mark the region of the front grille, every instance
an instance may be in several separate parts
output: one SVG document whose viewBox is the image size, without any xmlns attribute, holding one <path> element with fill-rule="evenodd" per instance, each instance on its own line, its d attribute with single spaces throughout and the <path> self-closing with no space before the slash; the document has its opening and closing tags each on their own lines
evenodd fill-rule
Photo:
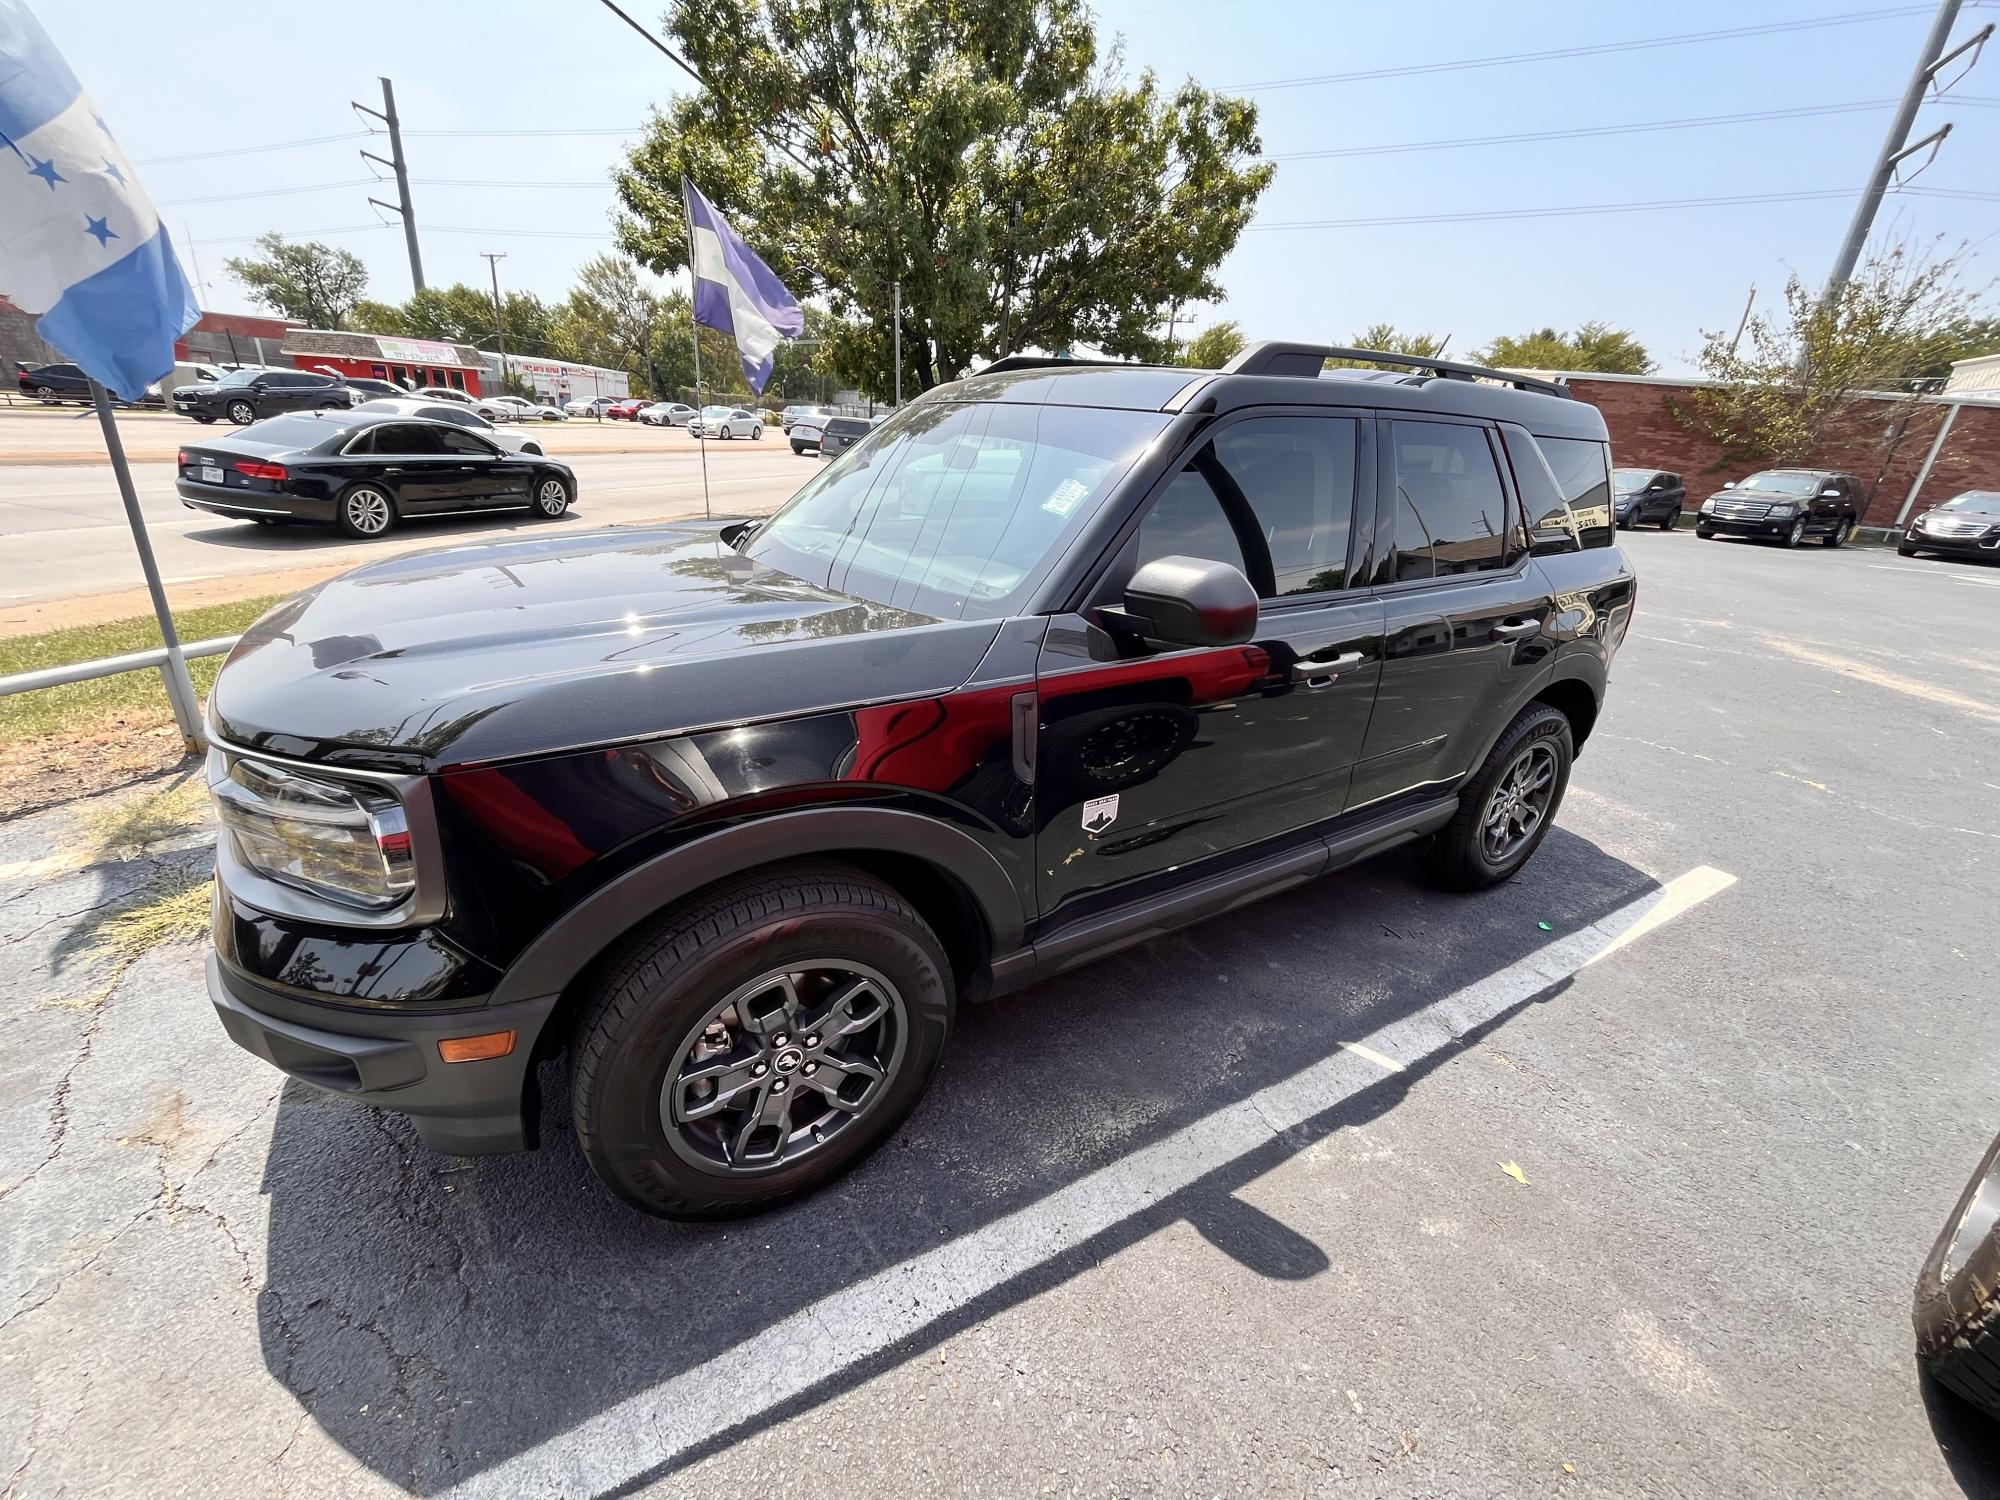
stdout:
<svg viewBox="0 0 2000 1500">
<path fill-rule="evenodd" d="M 1770 502 L 1739 499 L 1716 500 L 1712 507 L 1712 515 L 1722 519 L 1745 521 L 1759 521 L 1766 518 L 1771 507 Z"/>
<path fill-rule="evenodd" d="M 1944 519 L 1934 518 L 1927 521 L 1922 529 L 1940 538 L 1968 539 L 1981 536 L 1995 523 L 1987 519 Z"/>
</svg>

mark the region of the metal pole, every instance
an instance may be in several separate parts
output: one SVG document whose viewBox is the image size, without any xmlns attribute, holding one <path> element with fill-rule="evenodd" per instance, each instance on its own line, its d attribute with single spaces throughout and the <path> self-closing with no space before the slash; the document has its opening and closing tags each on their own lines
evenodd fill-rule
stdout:
<svg viewBox="0 0 2000 1500">
<path fill-rule="evenodd" d="M 686 224 L 690 282 L 690 322 L 693 347 L 696 402 L 696 421 L 700 421 L 704 412 L 699 345 L 700 326 L 695 317 L 695 301 L 697 290 L 697 277 L 691 204 L 687 190 L 688 184 L 684 178 L 683 189 L 684 220 Z M 704 422 L 703 434 L 698 440 L 704 496 L 704 517 L 712 516 L 706 460 L 708 436 Z"/>
<path fill-rule="evenodd" d="M 497 261 L 506 257 L 506 253 L 481 252 L 483 258 L 488 259 L 492 277 L 492 286 L 500 371 L 500 385 L 504 392 L 507 376 L 507 352 L 501 298 L 497 274 Z"/>
<path fill-rule="evenodd" d="M 423 291 L 425 286 L 406 163 L 400 135 L 400 121 L 395 108 L 392 81 L 381 77 L 384 106 L 380 112 L 355 102 L 353 106 L 357 111 L 383 121 L 389 136 L 392 156 L 386 163 L 379 157 L 365 151 L 360 152 L 362 158 L 391 166 L 398 186 L 398 202 L 396 209 L 402 218 L 414 291 Z M 370 198 L 370 203 L 380 203 Z M 380 204 L 385 209 L 391 205 Z"/>
<path fill-rule="evenodd" d="M 167 655 L 160 674 L 188 754 L 198 754 L 205 748 L 198 697 L 192 683 L 167 601 L 107 391 L 94 378 L 89 384 L 109 456 Z"/>
<path fill-rule="evenodd" d="M 1958 14 L 1962 0 L 1941 0 L 1936 16 L 1856 210 L 1823 292 L 1822 306 L 1830 305 L 1852 275 L 1895 167 L 1902 154 L 1910 130 Z"/>
<path fill-rule="evenodd" d="M 899 409 L 901 404 L 902 354 L 901 327 L 902 308 L 899 278 L 893 285 L 894 375 L 893 393 L 895 407 Z"/>
<path fill-rule="evenodd" d="M 1904 526 L 1922 488 L 1929 476 L 1950 432 L 1962 403 L 1949 403 L 1945 417 L 1894 523 L 1896 529 Z"/>
<path fill-rule="evenodd" d="M 1730 347 L 1730 356 L 1734 357 L 1747 326 L 1747 322 L 1754 304 L 1756 289 L 1753 283 L 1750 289 L 1744 310 Z"/>
</svg>

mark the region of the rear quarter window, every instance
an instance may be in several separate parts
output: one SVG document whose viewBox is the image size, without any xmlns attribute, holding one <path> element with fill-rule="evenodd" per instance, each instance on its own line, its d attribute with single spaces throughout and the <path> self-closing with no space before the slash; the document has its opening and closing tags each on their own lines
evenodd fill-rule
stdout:
<svg viewBox="0 0 2000 1500">
<path fill-rule="evenodd" d="M 1613 538 L 1609 450 L 1607 443 L 1584 439 L 1537 436 L 1533 439 L 1545 457 L 1559 489 L 1574 518 L 1580 542 L 1584 547 L 1609 545 Z"/>
</svg>

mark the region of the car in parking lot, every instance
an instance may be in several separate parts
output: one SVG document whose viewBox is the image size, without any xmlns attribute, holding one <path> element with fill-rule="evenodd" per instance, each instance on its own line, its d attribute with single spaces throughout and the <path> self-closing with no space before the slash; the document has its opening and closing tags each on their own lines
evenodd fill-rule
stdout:
<svg viewBox="0 0 2000 1500">
<path fill-rule="evenodd" d="M 563 409 L 569 417 L 601 417 L 610 407 L 618 402 L 620 398 L 600 395 L 586 399 L 574 399 L 563 403 Z"/>
<path fill-rule="evenodd" d="M 507 452 L 484 435 L 454 424 L 380 410 L 290 414 L 250 425 L 239 433 L 181 448 L 177 455 L 176 491 L 187 507 L 268 524 L 295 523 L 327 525 L 355 539 L 379 536 L 403 520 L 520 508 L 546 520 L 563 516 L 576 496 L 576 481 L 568 467 L 542 455 Z M 329 827 L 311 841 L 337 862 L 340 836 Z M 316 815 L 309 799 L 293 807 L 309 823 Z"/>
<path fill-rule="evenodd" d="M 483 399 L 496 411 L 498 420 L 530 422 L 563 421 L 567 415 L 556 407 L 512 394 L 502 394 Z"/>
<path fill-rule="evenodd" d="M 412 394 L 410 389 L 390 381 L 367 377 L 339 376 L 341 381 L 354 395 L 357 402 L 383 398 L 405 398 Z"/>
<path fill-rule="evenodd" d="M 1616 525 L 1625 530 L 1648 524 L 1671 530 L 1677 526 L 1685 500 L 1685 487 L 1680 474 L 1646 469 L 1620 468 L 1613 471 L 1613 501 Z"/>
<path fill-rule="evenodd" d="M 699 439 L 712 437 L 721 439 L 744 438 L 760 440 L 764 432 L 764 424 L 759 416 L 744 408 L 713 405 L 704 407 L 688 424 L 690 434 Z"/>
<path fill-rule="evenodd" d="M 680 402 L 663 401 L 652 403 L 641 408 L 636 418 L 643 424 L 669 427 L 690 425 L 697 415 L 695 408 Z"/>
<path fill-rule="evenodd" d="M 814 414 L 797 417 L 786 430 L 792 451 L 796 454 L 819 453 L 826 417 Z"/>
<path fill-rule="evenodd" d="M 613 402 L 604 408 L 604 417 L 613 420 L 634 420 L 640 410 L 650 403 L 642 398 L 629 398 Z"/>
<path fill-rule="evenodd" d="M 780 423 L 784 432 L 789 433 L 797 422 L 804 420 L 810 421 L 828 415 L 824 408 L 807 404 L 797 404 L 784 407 L 780 414 Z"/>
<path fill-rule="evenodd" d="M 546 451 L 540 438 L 497 426 L 466 405 L 409 398 L 382 398 L 361 403 L 354 410 L 365 413 L 390 414 L 443 422 L 475 432 L 508 452 L 538 455 Z"/>
<path fill-rule="evenodd" d="M 821 457 L 829 459 L 836 457 L 864 439 L 877 425 L 867 417 L 833 416 L 824 419 L 820 425 L 820 433 L 816 448 Z"/>
<path fill-rule="evenodd" d="M 1703 539 L 1728 536 L 1775 540 L 1793 549 L 1814 536 L 1828 549 L 1844 545 L 1860 522 L 1861 482 L 1854 475 L 1836 471 L 1770 468 L 1729 483 L 1702 502 L 1696 518 L 1696 534 Z"/>
<path fill-rule="evenodd" d="M 17 365 L 17 381 L 21 395 L 52 405 L 74 400 L 88 406 L 92 401 L 88 380 L 81 368 L 72 363 L 56 363 L 37 366 Z"/>
<path fill-rule="evenodd" d="M 1540 379 L 1391 354 L 1414 373 L 1396 383 L 1320 380 L 1324 346 L 1261 343 L 1218 372 L 1012 359 L 926 393 L 821 472 L 768 521 L 697 521 L 469 548 L 369 566 L 283 605 L 248 630 L 214 685 L 209 781 L 221 820 L 210 996 L 229 1036 L 298 1080 L 407 1115 L 434 1150 L 479 1154 L 530 1145 L 537 1062 L 568 1051 L 571 1112 L 584 1157 L 616 1194 L 657 1215 L 712 1219 L 767 1208 L 828 1181 L 883 1141 L 926 1090 L 962 1002 L 998 995 L 1401 844 L 1418 843 L 1431 878 L 1455 890 L 1486 888 L 1522 870 L 1551 827 L 1633 613 L 1636 582 L 1610 528 L 1570 514 L 1572 493 L 1601 512 L 1610 469 L 1602 415 Z"/>
<path fill-rule="evenodd" d="M 354 405 L 355 396 L 342 379 L 313 371 L 274 369 L 237 369 L 217 381 L 175 387 L 169 397 L 173 410 L 206 425 L 222 417 L 238 427 L 287 412 L 342 409 Z"/>
<path fill-rule="evenodd" d="M 1917 515 L 1897 543 L 1898 554 L 1908 558 L 1922 553 L 2000 561 L 2000 490 L 1969 490 Z"/>
</svg>

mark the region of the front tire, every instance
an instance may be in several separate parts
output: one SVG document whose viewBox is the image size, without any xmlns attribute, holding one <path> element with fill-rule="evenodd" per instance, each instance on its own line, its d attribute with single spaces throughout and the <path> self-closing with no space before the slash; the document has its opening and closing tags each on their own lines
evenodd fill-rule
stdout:
<svg viewBox="0 0 2000 1500">
<path fill-rule="evenodd" d="M 931 1080 L 949 1032 L 956 997 L 950 965 L 933 931 L 897 893 L 850 866 L 816 862 L 727 881 L 663 914 L 626 945 L 599 982 L 576 1033 L 571 1065 L 573 1118 L 586 1160 L 611 1190 L 645 1212 L 677 1219 L 718 1219 L 763 1211 L 831 1181 L 879 1145 L 912 1109 Z"/>
<path fill-rule="evenodd" d="M 1925 1261 L 1916 1286 L 1912 1314 L 1920 1363 L 1941 1385 L 1988 1414 L 2000 1419 L 2000 1218 L 1996 1218 L 1996 1195 L 2000 1195 L 2000 1139 L 1996 1139 L 1981 1161 Z"/>
<path fill-rule="evenodd" d="M 216 421 L 216 417 L 212 414 L 204 413 L 190 413 L 194 420 L 203 425 L 211 425 Z"/>
<path fill-rule="evenodd" d="M 1696 530 L 1697 539 L 1708 540 L 1713 539 L 1716 534 L 1713 529 L 1703 527 L 1698 524 Z"/>
<path fill-rule="evenodd" d="M 1458 812 L 1435 837 L 1425 856 L 1425 870 L 1432 880 L 1449 889 L 1471 891 L 1499 883 L 1514 876 L 1534 854 L 1559 809 L 1575 754 L 1569 718 L 1550 704 L 1531 704 L 1509 725 L 1469 785 L 1460 794 Z"/>
<path fill-rule="evenodd" d="M 396 506 L 387 492 L 374 485 L 358 484 L 343 493 L 336 507 L 336 527 L 345 536 L 360 540 L 370 540 L 385 534 L 397 523 Z"/>
<path fill-rule="evenodd" d="M 1801 517 L 1794 521 L 1791 527 L 1782 540 L 1782 545 L 1787 549 L 1795 549 L 1801 545 L 1805 537 L 1806 529 L 1806 520 Z"/>
<path fill-rule="evenodd" d="M 225 414 L 231 423 L 241 426 L 249 425 L 256 420 L 256 412 L 253 404 L 246 400 L 232 400 L 226 407 Z"/>
<path fill-rule="evenodd" d="M 1897 552 L 1900 557 L 1907 558 L 1917 557 L 1920 549 L 1907 543 L 1898 543 Z"/>
<path fill-rule="evenodd" d="M 549 475 L 537 480 L 531 509 L 537 518 L 551 520 L 558 519 L 565 514 L 572 500 L 572 492 L 567 482 L 557 475 Z"/>
</svg>

